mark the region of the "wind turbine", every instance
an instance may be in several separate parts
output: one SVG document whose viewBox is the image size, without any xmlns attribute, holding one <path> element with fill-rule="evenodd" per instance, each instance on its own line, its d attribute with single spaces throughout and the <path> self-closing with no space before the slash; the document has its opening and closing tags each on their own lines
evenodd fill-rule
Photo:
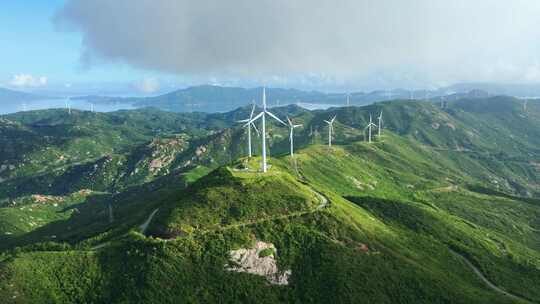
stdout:
<svg viewBox="0 0 540 304">
<path fill-rule="evenodd" d="M 245 124 L 248 125 L 254 122 L 260 118 L 261 118 L 262 130 L 262 171 L 267 173 L 266 150 L 266 115 L 268 115 L 287 127 L 287 124 L 280 119 L 276 116 L 267 110 L 266 99 L 266 92 L 264 87 L 263 89 L 263 94 L 262 98 L 263 106 L 263 110 L 258 115 L 253 118 Z"/>
<path fill-rule="evenodd" d="M 253 119 L 253 115 L 255 110 L 256 105 L 253 101 L 252 111 L 251 109 L 250 117 L 247 119 L 241 120 L 237 122 L 242 123 L 248 123 L 243 127 L 247 127 L 248 133 L 248 157 L 252 158 L 252 151 L 251 132 L 251 127 L 253 127 L 259 136 L 259 132 L 255 125 L 251 120 Z"/>
<path fill-rule="evenodd" d="M 92 102 L 90 105 L 90 111 L 93 112 L 94 112 L 94 105 Z"/>
<path fill-rule="evenodd" d="M 67 98 L 65 101 L 65 106 L 68 111 L 68 114 L 71 114 L 71 110 L 70 103 L 69 105 Z"/>
<path fill-rule="evenodd" d="M 326 120 L 323 121 L 328 124 L 329 127 L 328 132 L 328 146 L 331 147 L 332 139 L 333 128 L 333 124 L 336 118 L 336 116 L 334 116 L 330 121 Z"/>
<path fill-rule="evenodd" d="M 350 105 L 350 94 L 347 94 L 347 101 L 346 102 L 348 108 Z"/>
<path fill-rule="evenodd" d="M 368 129 L 368 135 L 369 133 L 368 142 L 371 143 L 372 141 L 372 127 L 377 127 L 372 121 L 372 116 L 370 113 L 370 119 L 369 123 L 364 130 L 367 129 Z"/>
<path fill-rule="evenodd" d="M 288 124 L 290 129 L 290 156 L 293 157 L 294 155 L 294 146 L 293 142 L 294 137 L 293 132 L 294 132 L 294 128 L 301 127 L 302 127 L 302 124 L 294 125 L 292 121 L 291 121 L 289 117 L 287 117 Z"/>
<path fill-rule="evenodd" d="M 383 111 L 381 110 L 380 114 L 377 119 L 378 119 L 378 137 L 381 137 L 382 133 L 382 117 Z"/>
</svg>

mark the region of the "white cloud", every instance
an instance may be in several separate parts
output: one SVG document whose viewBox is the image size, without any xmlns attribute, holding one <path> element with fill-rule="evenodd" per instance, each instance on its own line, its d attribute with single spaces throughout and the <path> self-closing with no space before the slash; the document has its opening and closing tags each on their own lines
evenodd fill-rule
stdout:
<svg viewBox="0 0 540 304">
<path fill-rule="evenodd" d="M 337 83 L 354 80 L 358 85 L 370 80 L 393 85 L 416 83 L 420 81 L 434 83 L 468 81 L 525 81 L 527 77 L 536 79 L 535 70 L 529 71 L 530 64 L 540 58 L 540 33 L 537 29 L 540 12 L 540 0 L 503 1 L 483 0 L 417 0 L 413 1 L 393 0 L 258 0 L 157 1 L 139 0 L 68 0 L 56 16 L 57 24 L 80 31 L 83 39 L 83 61 L 91 64 L 105 61 L 127 63 L 134 67 L 180 75 L 216 76 L 223 82 L 223 77 L 272 80 L 273 75 L 284 75 L 288 78 L 301 75 L 325 75 L 328 80 L 335 79 Z"/>
<path fill-rule="evenodd" d="M 48 81 L 47 77 L 43 76 L 34 76 L 30 74 L 18 74 L 13 76 L 11 80 L 8 84 L 13 87 L 24 88 L 31 88 L 42 87 L 47 85 Z"/>
<path fill-rule="evenodd" d="M 160 88 L 160 84 L 158 80 L 154 78 L 148 77 L 143 79 L 136 83 L 135 82 L 135 87 L 141 92 L 147 94 L 149 94 L 157 92 Z"/>
</svg>

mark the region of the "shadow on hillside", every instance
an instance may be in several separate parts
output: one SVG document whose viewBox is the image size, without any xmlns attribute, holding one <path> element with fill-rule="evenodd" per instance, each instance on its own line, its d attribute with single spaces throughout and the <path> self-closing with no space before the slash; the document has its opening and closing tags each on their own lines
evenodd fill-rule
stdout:
<svg viewBox="0 0 540 304">
<path fill-rule="evenodd" d="M 538 198 L 517 196 L 503 192 L 495 190 L 478 185 L 466 185 L 466 189 L 472 192 L 506 198 L 522 202 L 536 206 L 540 206 L 540 199 Z"/>
<path fill-rule="evenodd" d="M 389 221 L 406 227 L 416 232 L 424 232 L 436 235 L 442 232 L 444 228 L 436 217 L 425 210 L 422 209 L 423 204 L 419 203 L 393 200 L 384 199 L 375 197 L 369 197 L 347 196 L 344 198 L 365 209 L 383 221 Z"/>
<path fill-rule="evenodd" d="M 179 175 L 176 174 L 159 178 L 152 182 L 139 186 L 135 186 L 115 195 L 107 194 L 99 194 L 88 196 L 83 202 L 67 206 L 58 212 L 74 211 L 68 219 L 54 221 L 25 234 L 4 239 L 0 245 L 0 250 L 44 242 L 65 242 L 74 244 L 107 232 L 106 238 L 110 238 L 129 231 L 129 230 L 142 224 L 151 212 L 156 208 L 161 205 L 172 196 L 176 196 L 185 189 L 185 184 Z M 110 224 L 109 203 L 113 206 L 114 221 Z"/>
</svg>

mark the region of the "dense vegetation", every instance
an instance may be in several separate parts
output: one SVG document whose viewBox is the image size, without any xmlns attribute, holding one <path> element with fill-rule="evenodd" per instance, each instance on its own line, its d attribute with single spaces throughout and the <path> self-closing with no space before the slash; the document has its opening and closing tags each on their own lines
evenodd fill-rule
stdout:
<svg viewBox="0 0 540 304">
<path fill-rule="evenodd" d="M 296 133 L 297 153 L 293 160 L 288 155 L 287 129 L 269 125 L 270 170 L 266 175 L 258 172 L 260 158 L 245 159 L 245 132 L 234 122 L 248 115 L 248 107 L 224 114 L 177 114 L 148 109 L 101 114 L 74 111 L 71 115 L 59 110 L 28 112 L 0 117 L 1 162 L 0 181 L 0 297 L 4 303 L 119 303 L 132 302 L 155 303 L 319 302 L 416 303 L 515 303 L 540 302 L 540 198 L 540 103 L 504 97 L 450 101 L 443 110 L 430 102 L 406 101 L 385 102 L 363 107 L 335 108 L 323 111 L 305 111 L 293 106 L 276 109 L 278 116 L 290 115 L 305 127 Z M 252 247 L 257 240 L 274 244 L 276 249 L 263 251 L 260 258 L 276 257 L 278 269 L 291 271 L 288 285 L 272 285 L 262 276 L 228 271 L 230 250 Z M 383 110 L 384 135 L 371 144 L 365 142 L 364 127 L 371 113 L 375 116 Z M 335 145 L 331 148 L 325 145 L 327 129 L 323 120 L 337 114 Z M 477 269 L 490 283 L 512 294 L 503 296 L 481 280 L 468 263 Z M 254 137 L 254 153 L 259 154 L 259 138 Z"/>
</svg>

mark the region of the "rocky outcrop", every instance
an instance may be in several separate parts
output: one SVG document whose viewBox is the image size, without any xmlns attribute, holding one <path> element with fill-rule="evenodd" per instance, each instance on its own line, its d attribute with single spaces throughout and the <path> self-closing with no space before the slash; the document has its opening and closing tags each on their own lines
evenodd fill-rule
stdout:
<svg viewBox="0 0 540 304">
<path fill-rule="evenodd" d="M 291 270 L 279 271 L 275 258 L 277 251 L 274 244 L 258 241 L 253 248 L 246 248 L 230 251 L 230 265 L 226 265 L 226 269 L 230 271 L 249 273 L 265 277 L 270 284 L 279 285 L 289 285 L 289 278 L 291 274 Z"/>
</svg>

